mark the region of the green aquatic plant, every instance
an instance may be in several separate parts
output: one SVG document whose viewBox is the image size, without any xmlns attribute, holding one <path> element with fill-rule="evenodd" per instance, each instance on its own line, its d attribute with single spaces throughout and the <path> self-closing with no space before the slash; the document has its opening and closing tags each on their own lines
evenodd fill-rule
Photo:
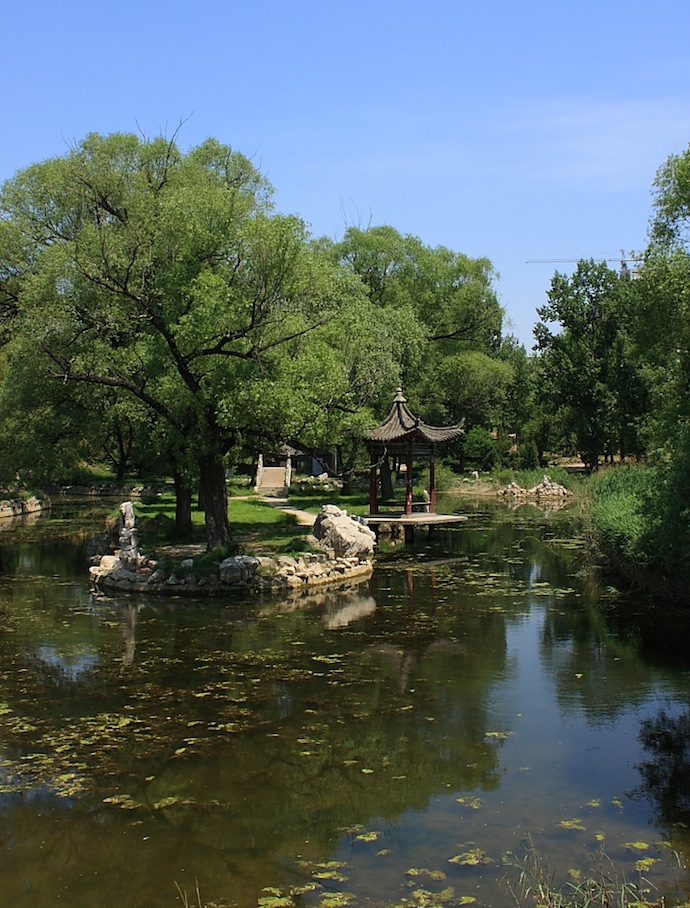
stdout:
<svg viewBox="0 0 690 908">
<path fill-rule="evenodd" d="M 521 858 L 513 857 L 506 862 L 518 872 L 517 885 L 508 880 L 508 889 L 514 900 L 516 906 L 534 905 L 538 908 L 661 908 L 665 903 L 664 898 L 656 899 L 651 897 L 651 886 L 641 873 L 637 882 L 627 879 L 608 856 L 600 852 L 594 856 L 591 874 L 587 876 L 579 871 L 570 871 L 570 879 L 562 884 L 558 883 L 545 858 L 531 844 Z M 647 868 L 635 866 L 640 872 Z"/>
<path fill-rule="evenodd" d="M 175 886 L 177 891 L 179 900 L 182 904 L 184 908 L 204 908 L 201 897 L 198 880 L 195 880 L 195 892 L 196 900 L 191 900 L 186 891 L 181 888 L 179 884 L 175 881 Z"/>
</svg>

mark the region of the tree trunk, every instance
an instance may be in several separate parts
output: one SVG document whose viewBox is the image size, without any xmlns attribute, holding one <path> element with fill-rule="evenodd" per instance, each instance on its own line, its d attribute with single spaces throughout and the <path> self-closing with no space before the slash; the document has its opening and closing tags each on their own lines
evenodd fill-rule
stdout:
<svg viewBox="0 0 690 908">
<path fill-rule="evenodd" d="M 390 463 L 388 455 L 387 455 L 380 461 L 380 470 L 381 496 L 382 500 L 387 501 L 393 500 L 394 495 L 394 491 Z"/>
<path fill-rule="evenodd" d="M 228 546 L 232 540 L 228 516 L 228 503 L 224 461 L 220 455 L 209 454 L 199 457 L 200 477 L 200 491 L 204 502 L 205 522 L 207 537 L 207 551 Z"/>
<path fill-rule="evenodd" d="M 117 423 L 116 432 L 119 456 L 116 469 L 117 481 L 124 482 L 127 468 L 132 449 L 133 431 L 131 424 L 127 423 L 127 430 L 126 435 L 119 423 Z"/>
<path fill-rule="evenodd" d="M 352 489 L 352 482 L 354 474 L 355 464 L 353 457 L 347 463 L 341 445 L 337 445 L 334 450 L 335 452 L 335 460 L 334 471 L 335 475 L 341 479 L 342 483 L 342 493 L 347 495 L 351 493 Z"/>
<path fill-rule="evenodd" d="M 598 452 L 589 452 L 581 456 L 584 464 L 590 472 L 598 472 Z"/>
<path fill-rule="evenodd" d="M 180 472 L 174 472 L 173 476 L 176 500 L 175 519 L 175 532 L 177 537 L 183 538 L 191 535 L 192 531 L 192 496 L 191 487 L 188 478 Z"/>
<path fill-rule="evenodd" d="M 115 478 L 118 483 L 123 483 L 125 478 L 132 450 L 133 431 L 131 425 L 127 423 L 127 432 L 124 431 L 119 421 L 115 422 L 113 429 L 106 438 L 103 444 L 103 450 L 107 458 L 112 462 L 115 472 Z M 112 440 L 113 444 L 109 445 Z"/>
</svg>

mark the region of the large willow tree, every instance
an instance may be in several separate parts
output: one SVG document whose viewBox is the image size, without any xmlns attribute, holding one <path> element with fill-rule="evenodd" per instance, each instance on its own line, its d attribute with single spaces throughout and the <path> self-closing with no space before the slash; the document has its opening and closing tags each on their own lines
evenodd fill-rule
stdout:
<svg viewBox="0 0 690 908">
<path fill-rule="evenodd" d="M 301 221 L 271 212 L 271 187 L 246 158 L 212 139 L 184 154 L 174 141 L 121 134 L 102 136 L 92 134 L 63 156 L 26 168 L 5 184 L 0 193 L 0 339 L 4 339 L 8 381 L 20 375 L 82 389 L 96 386 L 148 415 L 152 433 L 162 438 L 181 501 L 188 500 L 191 478 L 199 479 L 205 510 L 209 549 L 229 543 L 224 457 L 230 448 L 253 430 L 252 408 L 266 409 L 266 397 L 284 398 L 310 332 L 327 323 L 345 300 L 352 300 L 353 286 L 309 244 Z"/>
</svg>

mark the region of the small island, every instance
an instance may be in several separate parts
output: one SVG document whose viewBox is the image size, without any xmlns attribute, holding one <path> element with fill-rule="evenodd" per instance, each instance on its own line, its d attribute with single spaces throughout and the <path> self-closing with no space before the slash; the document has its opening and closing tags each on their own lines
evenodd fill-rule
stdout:
<svg viewBox="0 0 690 908">
<path fill-rule="evenodd" d="M 114 553 L 99 556 L 89 570 L 90 581 L 98 591 L 107 593 L 113 591 L 163 595 L 178 595 L 208 596 L 250 591 L 261 593 L 300 591 L 367 579 L 373 570 L 374 534 L 365 524 L 334 505 L 324 505 L 315 520 L 309 540 L 313 550 L 294 557 L 285 555 L 275 557 L 238 554 L 224 558 L 209 570 L 207 561 L 203 570 L 196 569 L 194 557 L 183 558 L 178 564 L 166 568 L 157 560 L 141 553 L 133 503 L 127 500 L 120 505 L 119 548 Z"/>
</svg>

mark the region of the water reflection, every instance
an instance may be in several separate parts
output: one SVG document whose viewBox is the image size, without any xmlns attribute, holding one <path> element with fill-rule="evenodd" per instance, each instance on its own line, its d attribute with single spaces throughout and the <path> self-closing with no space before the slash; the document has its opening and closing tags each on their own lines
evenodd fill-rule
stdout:
<svg viewBox="0 0 690 908">
<path fill-rule="evenodd" d="M 640 737 L 644 750 L 644 760 L 640 763 L 641 784 L 638 794 L 648 797 L 656 806 L 658 823 L 669 833 L 675 828 L 687 829 L 690 825 L 690 710 L 674 716 L 668 715 L 665 709 L 661 709 L 657 715 L 644 720 L 641 726 Z"/>
<path fill-rule="evenodd" d="M 248 599 L 222 602 L 90 598 L 77 546 L 60 561 L 58 545 L 8 552 L 0 588 L 0 761 L 4 894 L 18 908 L 53 902 L 66 891 L 75 907 L 113 904 L 161 906 L 175 903 L 175 882 L 192 895 L 196 881 L 208 902 L 255 905 L 264 888 L 317 887 L 301 901 L 318 904 L 325 893 L 355 892 L 358 903 L 394 904 L 420 888 L 437 893 L 434 903 L 469 895 L 494 906 L 513 904 L 505 885 L 505 856 L 529 836 L 544 850 L 554 871 L 564 872 L 601 845 L 617 860 L 632 861 L 626 843 L 659 837 L 649 824 L 658 823 L 682 850 L 686 843 L 674 823 L 685 815 L 687 755 L 682 746 L 688 713 L 687 667 L 648 661 L 636 640 L 618 633 L 593 590 L 578 577 L 583 557 L 565 519 L 501 512 L 496 516 L 476 512 L 466 526 L 393 553 L 360 588 L 277 601 Z M 648 871 L 660 886 L 670 886 L 672 874 L 662 859 Z"/>
</svg>

